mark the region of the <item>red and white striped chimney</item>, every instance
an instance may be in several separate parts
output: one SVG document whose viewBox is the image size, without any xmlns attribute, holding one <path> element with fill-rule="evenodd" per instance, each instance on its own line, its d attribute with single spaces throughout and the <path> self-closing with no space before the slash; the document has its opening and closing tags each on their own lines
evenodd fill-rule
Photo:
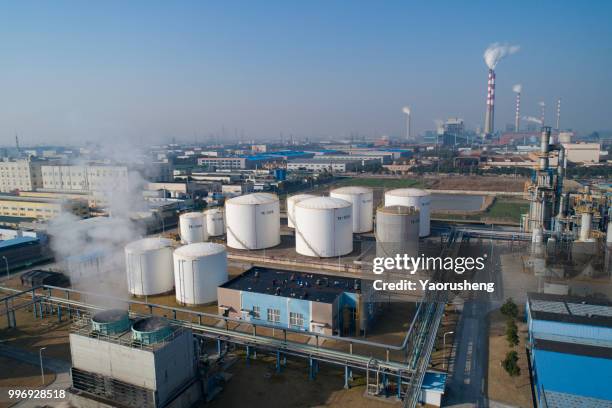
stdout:
<svg viewBox="0 0 612 408">
<path fill-rule="evenodd" d="M 521 93 L 517 91 L 516 96 L 516 101 L 515 120 L 515 132 L 519 132 L 520 130 L 520 105 Z"/>
<path fill-rule="evenodd" d="M 494 131 L 494 111 L 495 89 L 495 73 L 493 69 L 489 69 L 488 76 L 487 101 L 487 106 L 486 110 L 484 132 L 485 136 L 488 135 L 492 135 Z"/>
<path fill-rule="evenodd" d="M 561 98 L 559 98 L 557 104 L 557 109 L 556 126 L 556 130 L 559 131 L 560 129 L 560 123 L 561 105 Z"/>
</svg>

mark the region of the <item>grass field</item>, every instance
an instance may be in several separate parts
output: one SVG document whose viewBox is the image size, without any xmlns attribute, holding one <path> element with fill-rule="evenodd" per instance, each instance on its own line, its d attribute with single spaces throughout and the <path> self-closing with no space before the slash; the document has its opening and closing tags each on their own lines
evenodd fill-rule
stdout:
<svg viewBox="0 0 612 408">
<path fill-rule="evenodd" d="M 528 213 L 529 203 L 522 200 L 503 198 L 496 198 L 492 205 L 484 212 L 465 214 L 434 214 L 434 218 L 442 219 L 461 220 L 471 220 L 473 221 L 486 220 L 511 222 L 519 225 L 521 214 Z"/>
<path fill-rule="evenodd" d="M 399 188 L 405 188 L 410 187 L 421 188 L 424 186 L 420 181 L 412 179 L 396 179 L 374 178 L 345 178 L 338 181 L 335 185 L 342 186 L 362 186 L 366 187 L 390 189 Z"/>
</svg>

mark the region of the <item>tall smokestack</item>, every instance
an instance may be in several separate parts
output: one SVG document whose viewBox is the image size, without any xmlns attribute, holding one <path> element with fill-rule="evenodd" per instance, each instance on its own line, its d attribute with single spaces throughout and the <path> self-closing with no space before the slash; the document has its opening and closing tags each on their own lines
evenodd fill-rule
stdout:
<svg viewBox="0 0 612 408">
<path fill-rule="evenodd" d="M 488 68 L 489 68 L 488 75 L 487 106 L 485 118 L 484 135 L 492 135 L 494 132 L 494 111 L 495 89 L 495 67 L 503 58 L 517 52 L 520 48 L 520 46 L 496 43 L 492 43 L 485 51 L 483 57 Z"/>
<path fill-rule="evenodd" d="M 539 101 L 540 111 L 540 120 L 543 127 L 545 123 L 545 109 L 546 105 L 545 102 L 541 101 L 540 103 Z"/>
<path fill-rule="evenodd" d="M 557 102 L 557 106 L 556 125 L 556 130 L 559 131 L 560 129 L 560 123 L 561 105 L 561 98 L 559 98 Z"/>
<path fill-rule="evenodd" d="M 493 69 L 489 69 L 488 74 L 488 81 L 486 106 L 486 110 L 484 130 L 484 136 L 492 135 L 494 131 L 494 111 L 495 89 L 495 72 Z"/>
<path fill-rule="evenodd" d="M 515 120 L 515 132 L 519 132 L 520 130 L 520 101 L 521 97 L 522 85 L 521 84 L 517 84 L 513 86 L 513 90 L 516 94 L 516 99 Z"/>
</svg>

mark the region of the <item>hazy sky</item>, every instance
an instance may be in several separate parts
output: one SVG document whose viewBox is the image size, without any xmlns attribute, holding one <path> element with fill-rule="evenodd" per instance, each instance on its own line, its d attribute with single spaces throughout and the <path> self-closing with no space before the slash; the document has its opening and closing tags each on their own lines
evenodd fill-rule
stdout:
<svg viewBox="0 0 612 408">
<path fill-rule="evenodd" d="M 12 144 L 16 131 L 24 144 L 88 141 L 98 138 L 156 142 L 174 136 L 183 140 L 206 139 L 211 133 L 233 135 L 238 128 L 248 138 L 279 138 L 279 134 L 331 138 L 345 137 L 350 133 L 400 135 L 403 129 L 402 105 L 412 106 L 414 131 L 432 128 L 434 119 L 461 116 L 470 127 L 483 124 L 487 70 L 481 54 L 491 42 L 507 42 L 521 46 L 520 52 L 502 61 L 497 68 L 496 124 L 499 129 L 514 119 L 513 83 L 523 83 L 523 113 L 538 116 L 538 101 L 546 101 L 548 118 L 553 119 L 557 97 L 563 97 L 562 126 L 584 131 L 612 128 L 612 1 L 567 1 L 541 2 L 456 1 L 440 2 L 376 1 L 369 2 L 197 1 L 2 2 L 0 6 L 0 144 Z"/>
</svg>

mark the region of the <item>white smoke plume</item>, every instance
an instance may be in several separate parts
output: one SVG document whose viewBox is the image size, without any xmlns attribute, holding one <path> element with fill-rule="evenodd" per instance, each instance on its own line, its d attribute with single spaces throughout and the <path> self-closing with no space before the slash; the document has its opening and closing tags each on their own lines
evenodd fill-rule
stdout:
<svg viewBox="0 0 612 408">
<path fill-rule="evenodd" d="M 517 93 L 521 93 L 522 91 L 522 84 L 515 84 L 512 89 L 513 91 L 513 92 Z"/>
<path fill-rule="evenodd" d="M 490 69 L 495 69 L 496 65 L 504 58 L 509 55 L 516 53 L 520 50 L 520 46 L 516 45 L 502 44 L 497 42 L 490 45 L 485 51 L 483 56 L 486 64 Z"/>
<path fill-rule="evenodd" d="M 544 107 L 546 106 L 545 102 L 541 101 L 538 103 L 540 107 Z"/>
<path fill-rule="evenodd" d="M 410 107 L 406 106 L 405 105 L 402 109 L 402 112 L 405 114 L 410 115 L 411 111 Z"/>
<path fill-rule="evenodd" d="M 108 205 L 105 209 L 109 216 L 81 219 L 71 214 L 65 213 L 54 219 L 49 225 L 48 231 L 51 238 L 51 246 L 56 258 L 70 277 L 73 288 L 84 291 L 102 294 L 118 298 L 127 299 L 127 282 L 125 268 L 124 248 L 127 243 L 141 238 L 146 233 L 131 221 L 130 215 L 145 208 L 142 192 L 146 181 L 138 172 L 129 170 L 137 165 L 142 166 L 142 157 L 132 149 L 118 148 L 119 153 L 114 158 L 107 149 L 104 154 L 111 164 L 126 167 L 128 183 L 119 180 L 100 187 L 96 194 L 103 196 Z M 106 307 L 124 307 L 123 302 L 106 300 L 92 296 L 87 301 Z M 86 165 L 86 161 L 77 164 Z"/>
<path fill-rule="evenodd" d="M 531 116 L 523 116 L 522 119 L 532 123 L 534 123 L 542 125 L 542 120 L 538 118 Z"/>
</svg>

